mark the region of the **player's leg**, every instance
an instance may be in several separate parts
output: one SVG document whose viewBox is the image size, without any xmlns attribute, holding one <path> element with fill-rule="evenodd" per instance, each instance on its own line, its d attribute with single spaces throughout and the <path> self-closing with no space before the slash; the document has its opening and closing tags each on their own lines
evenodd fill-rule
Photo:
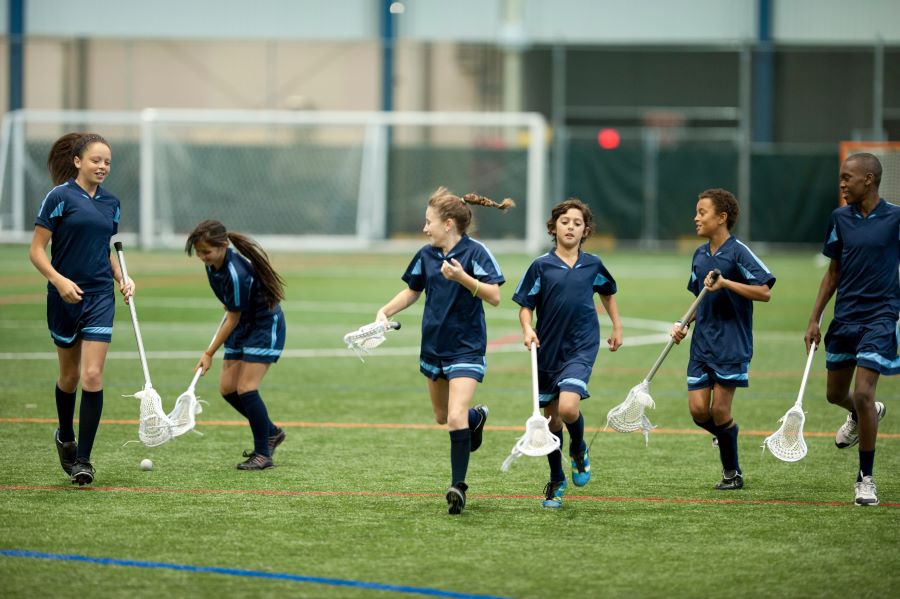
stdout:
<svg viewBox="0 0 900 599">
<path fill-rule="evenodd" d="M 561 385 L 558 402 L 559 417 L 565 425 L 570 437 L 569 452 L 571 459 L 573 483 L 577 486 L 585 486 L 591 478 L 591 470 L 587 447 L 584 438 L 584 419 L 580 407 L 583 395 L 579 392 L 564 389 Z"/>
<path fill-rule="evenodd" d="M 873 506 L 879 503 L 873 475 L 878 423 L 883 413 L 884 408 L 883 404 L 876 405 L 875 398 L 876 390 L 880 373 L 865 367 L 859 366 L 856 371 L 854 389 L 852 397 L 855 411 L 857 416 L 859 447 L 859 468 L 857 474 L 855 504 L 862 506 Z"/>
<path fill-rule="evenodd" d="M 58 429 L 53 433 L 61 467 L 69 477 L 75 462 L 77 451 L 77 445 L 74 427 L 74 414 L 76 403 L 76 392 L 80 377 L 81 341 L 79 339 L 73 347 L 57 347 L 57 351 L 59 367 L 59 376 L 56 384 L 55 395 L 58 420 Z"/>
<path fill-rule="evenodd" d="M 238 468 L 244 470 L 263 470 L 273 466 L 269 444 L 270 421 L 267 408 L 259 392 L 261 383 L 272 363 L 267 362 L 247 361 L 246 359 L 241 361 L 237 384 L 237 391 L 240 401 L 249 421 L 254 441 L 254 449 L 245 462 L 238 464 Z"/>
<path fill-rule="evenodd" d="M 447 423 L 451 445 L 451 459 L 452 483 L 447 493 L 448 511 L 452 514 L 460 514 L 465 507 L 467 486 L 466 479 L 472 443 L 472 432 L 470 428 L 470 411 L 469 407 L 479 380 L 468 376 L 453 375 L 447 382 L 448 393 L 447 410 Z"/>
<path fill-rule="evenodd" d="M 558 509 L 562 507 L 564 493 L 567 487 L 567 481 L 562 462 L 562 449 L 564 445 L 564 424 L 559 412 L 559 394 L 541 394 L 540 401 L 544 409 L 544 416 L 549 419 L 548 425 L 550 432 L 559 439 L 559 448 L 547 455 L 550 472 L 550 479 L 544 489 L 544 498 L 542 502 L 542 507 Z"/>
<path fill-rule="evenodd" d="M 719 490 L 735 490 L 743 487 L 743 474 L 739 464 L 738 453 L 738 440 L 739 428 L 732 418 L 732 404 L 735 391 L 735 387 L 717 382 L 713 388 L 711 410 L 711 414 L 720 453 L 720 457 L 723 468 L 723 478 L 715 487 Z"/>
</svg>

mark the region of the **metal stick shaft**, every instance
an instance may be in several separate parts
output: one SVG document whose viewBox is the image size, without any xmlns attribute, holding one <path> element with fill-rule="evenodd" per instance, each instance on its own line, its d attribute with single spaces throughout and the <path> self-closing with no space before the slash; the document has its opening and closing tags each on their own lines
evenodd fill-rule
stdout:
<svg viewBox="0 0 900 599">
<path fill-rule="evenodd" d="M 674 339 L 670 339 L 645 378 L 646 382 L 650 382 L 654 376 L 672 348 L 675 344 Z M 699 304 L 709 290 L 705 285 L 690 306 L 679 322 L 686 324 L 694 314 Z"/>
<path fill-rule="evenodd" d="M 533 413 L 535 415 L 540 415 L 539 402 L 538 372 L 537 349 L 536 343 L 532 341 L 530 351 L 531 356 L 532 378 Z"/>
<path fill-rule="evenodd" d="M 137 318 L 135 300 L 133 296 L 129 300 L 128 304 L 130 309 L 131 318 L 136 339 L 146 387 L 152 387 L 149 371 L 141 334 Z M 128 280 L 127 269 L 121 242 L 117 242 L 115 245 L 117 256 L 122 272 L 123 280 Z"/>
</svg>

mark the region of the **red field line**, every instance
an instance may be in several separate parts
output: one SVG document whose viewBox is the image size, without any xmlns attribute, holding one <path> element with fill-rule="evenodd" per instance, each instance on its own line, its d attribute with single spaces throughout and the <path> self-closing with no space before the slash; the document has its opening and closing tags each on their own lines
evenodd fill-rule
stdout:
<svg viewBox="0 0 900 599">
<path fill-rule="evenodd" d="M 446 430 L 446 425 L 415 423 L 377 423 L 341 422 L 279 421 L 277 426 L 292 428 L 384 429 L 395 430 Z M 661 427 L 653 429 L 653 434 L 674 435 L 709 435 L 708 432 L 698 429 L 678 429 Z M 57 418 L 2 417 L 0 423 L 18 423 L 57 424 Z M 219 420 L 199 421 L 197 426 L 247 426 L 247 421 Z M 487 425 L 485 430 L 506 431 L 523 431 L 523 425 Z M 103 419 L 103 424 L 138 426 L 139 421 L 135 419 Z M 775 431 L 764 431 L 742 430 L 741 435 L 765 437 Z M 813 437 L 831 437 L 835 432 L 804 431 L 804 436 Z M 608 433 L 616 433 L 612 430 L 595 427 L 585 427 L 585 433 L 603 432 Z M 900 439 L 900 433 L 879 433 L 878 438 Z"/>
<path fill-rule="evenodd" d="M 410 493 L 363 491 L 301 491 L 258 489 L 183 489 L 107 487 L 78 487 L 39 485 L 0 485 L 0 491 L 48 491 L 71 492 L 191 494 L 259 495 L 276 496 L 335 497 L 425 498 L 443 498 L 443 493 Z M 642 497 L 611 497 L 567 495 L 566 501 L 599 502 L 641 502 L 695 504 L 771 505 L 778 506 L 819 506 L 842 507 L 850 505 L 848 501 L 807 501 L 688 498 Z M 513 494 L 488 494 L 482 495 L 474 494 L 469 499 L 492 500 L 536 500 L 542 497 L 537 495 Z M 900 503 L 881 503 L 879 507 L 900 508 Z"/>
</svg>

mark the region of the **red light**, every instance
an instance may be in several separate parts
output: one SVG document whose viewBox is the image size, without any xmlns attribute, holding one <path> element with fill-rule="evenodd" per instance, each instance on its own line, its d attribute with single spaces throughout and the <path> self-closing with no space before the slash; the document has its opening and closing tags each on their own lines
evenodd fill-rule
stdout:
<svg viewBox="0 0 900 599">
<path fill-rule="evenodd" d="M 599 131 L 597 138 L 600 147 L 607 150 L 611 150 L 617 148 L 619 145 L 621 140 L 619 132 L 615 129 L 611 128 L 604 128 Z"/>
</svg>

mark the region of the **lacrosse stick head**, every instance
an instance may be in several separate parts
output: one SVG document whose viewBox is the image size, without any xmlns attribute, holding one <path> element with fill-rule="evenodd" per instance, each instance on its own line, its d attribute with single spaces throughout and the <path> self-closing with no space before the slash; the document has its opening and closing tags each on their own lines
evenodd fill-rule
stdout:
<svg viewBox="0 0 900 599">
<path fill-rule="evenodd" d="M 152 387 L 148 386 L 133 395 L 140 400 L 140 419 L 138 435 L 142 443 L 148 447 L 156 447 L 172 439 L 172 423 L 163 410 L 160 396 Z"/>
<path fill-rule="evenodd" d="M 533 457 L 537 457 L 547 455 L 560 448 L 559 438 L 551 433 L 549 429 L 549 419 L 544 417 L 539 414 L 535 414 L 526 421 L 525 434 L 516 442 L 515 449 L 521 454 Z"/>
<path fill-rule="evenodd" d="M 176 437 L 193 430 L 196 422 L 195 418 L 202 410 L 194 393 L 192 390 L 188 390 L 178 397 L 172 412 L 168 413 L 168 418 L 171 422 L 171 428 L 172 436 Z"/>
<path fill-rule="evenodd" d="M 630 390 L 624 402 L 611 409 L 607 416 L 607 425 L 617 431 L 625 433 L 643 430 L 646 437 L 653 426 L 645 414 L 645 410 L 655 408 L 655 403 L 649 393 L 649 382 L 645 380 Z"/>
<path fill-rule="evenodd" d="M 803 429 L 805 417 L 802 407 L 795 405 L 780 419 L 781 425 L 775 433 L 765 438 L 762 449 L 767 449 L 777 458 L 786 462 L 797 462 L 807 455 L 807 446 L 803 437 Z"/>
<path fill-rule="evenodd" d="M 380 321 L 376 321 L 344 335 L 343 340 L 347 345 L 348 349 L 352 349 L 360 359 L 364 362 L 364 357 L 368 355 L 369 351 L 381 345 L 385 340 L 385 333 L 390 330 L 397 330 L 401 326 L 399 322 L 391 322 L 385 323 Z"/>
</svg>

